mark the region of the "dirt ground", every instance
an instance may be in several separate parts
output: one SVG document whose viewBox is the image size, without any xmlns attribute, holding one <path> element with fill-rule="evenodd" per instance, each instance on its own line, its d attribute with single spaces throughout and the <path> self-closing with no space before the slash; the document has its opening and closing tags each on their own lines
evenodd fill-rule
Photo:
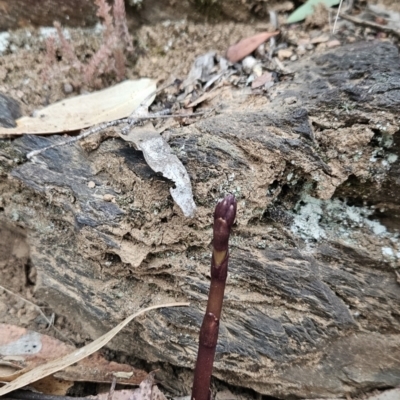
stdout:
<svg viewBox="0 0 400 400">
<path fill-rule="evenodd" d="M 159 86 L 174 79 L 185 80 L 196 57 L 212 50 L 223 56 L 229 46 L 241 39 L 272 28 L 269 20 L 242 22 L 222 21 L 217 23 L 193 22 L 189 19 L 180 18 L 176 21 L 167 20 L 155 25 L 144 25 L 131 32 L 135 45 L 134 53 L 128 55 L 126 77 L 132 79 L 147 77 L 157 80 Z M 0 225 L 0 284 L 8 290 L 0 289 L 0 322 L 17 325 L 55 336 L 62 340 L 66 338 L 76 345 L 81 346 L 89 341 L 89 335 L 81 331 L 79 326 L 62 315 L 53 314 L 52 305 L 43 303 L 35 294 L 36 275 L 34 266 L 30 264 L 29 247 L 25 232 L 18 228 L 18 215 L 14 215 L 15 225 Z M 19 101 L 22 115 L 30 115 L 35 110 L 64 98 L 94 90 L 93 86 L 86 84 L 64 60 L 59 59 L 61 74 L 48 73 L 53 70 L 46 58 L 45 38 L 38 28 L 11 31 L 9 47 L 0 58 L 0 91 Z M 287 70 L 293 63 L 316 52 L 361 40 L 386 40 L 397 42 L 395 36 L 341 20 L 335 37 L 330 36 L 333 16 L 321 7 L 316 16 L 303 23 L 283 27 L 277 46 L 284 51 L 277 57 Z M 79 58 L 83 60 L 91 57 L 101 43 L 101 37 L 96 30 L 84 30 L 75 27 L 69 31 Z M 2 157 L 2 144 L 0 140 L 0 162 L 6 168 L 0 169 L 0 213 L 2 209 L 2 192 L 7 174 L 7 160 Z M 396 0 L 381 1 L 387 8 L 399 12 L 400 6 Z M 101 86 L 107 86 L 116 82 L 115 76 L 101 76 Z M 49 329 L 47 322 L 39 311 L 38 306 L 49 319 L 55 320 Z M 126 356 L 110 353 L 108 357 L 121 359 Z M 250 99 L 254 103 L 266 101 L 255 96 Z M 245 397 L 257 397 L 253 392 L 243 392 Z M 367 4 L 360 1 L 358 7 L 362 10 Z M 280 14 L 282 22 L 285 16 Z M 149 369 L 155 365 L 146 365 Z"/>
</svg>

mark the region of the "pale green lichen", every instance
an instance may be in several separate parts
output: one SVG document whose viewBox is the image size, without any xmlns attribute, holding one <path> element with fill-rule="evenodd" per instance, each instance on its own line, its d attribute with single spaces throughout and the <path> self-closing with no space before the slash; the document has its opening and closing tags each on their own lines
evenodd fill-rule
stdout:
<svg viewBox="0 0 400 400">
<path fill-rule="evenodd" d="M 384 261 L 397 264 L 400 259 L 400 244 L 399 235 L 388 231 L 385 226 L 378 221 L 371 218 L 375 211 L 375 207 L 369 207 L 365 206 L 361 207 L 350 205 L 340 199 L 320 200 L 304 193 L 300 200 L 294 208 L 291 230 L 295 235 L 303 239 L 308 245 L 312 247 L 314 243 L 324 241 L 341 241 L 347 245 L 360 247 L 359 239 L 360 235 L 373 235 L 379 240 L 375 243 L 381 243 L 380 252 Z"/>
</svg>

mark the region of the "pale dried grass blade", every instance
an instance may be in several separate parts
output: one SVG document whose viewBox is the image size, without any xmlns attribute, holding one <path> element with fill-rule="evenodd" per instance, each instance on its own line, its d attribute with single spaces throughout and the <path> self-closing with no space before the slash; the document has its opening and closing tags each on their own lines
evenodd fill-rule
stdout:
<svg viewBox="0 0 400 400">
<path fill-rule="evenodd" d="M 184 306 L 188 306 L 190 304 L 186 302 L 179 302 L 177 303 L 170 303 L 162 305 L 156 305 L 145 308 L 130 316 L 108 332 L 88 345 L 60 358 L 39 366 L 0 388 L 0 396 L 2 396 L 13 391 L 21 388 L 44 377 L 48 376 L 73 364 L 94 353 L 104 346 L 131 321 L 135 318 L 144 313 L 151 310 L 161 308 Z"/>
</svg>

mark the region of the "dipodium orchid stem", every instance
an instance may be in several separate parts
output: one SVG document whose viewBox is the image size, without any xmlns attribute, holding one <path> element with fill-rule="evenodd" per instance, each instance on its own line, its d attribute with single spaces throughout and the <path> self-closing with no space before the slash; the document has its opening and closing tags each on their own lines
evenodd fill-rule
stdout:
<svg viewBox="0 0 400 400">
<path fill-rule="evenodd" d="M 192 400 L 210 400 L 210 385 L 213 365 L 218 337 L 220 319 L 228 270 L 229 251 L 228 246 L 230 232 L 236 216 L 237 204 L 234 195 L 229 195 L 217 204 L 214 214 L 213 241 L 213 251 L 211 263 L 211 282 L 206 312 L 203 321 L 200 331 L 199 346 L 194 376 L 194 381 L 192 391 Z"/>
</svg>

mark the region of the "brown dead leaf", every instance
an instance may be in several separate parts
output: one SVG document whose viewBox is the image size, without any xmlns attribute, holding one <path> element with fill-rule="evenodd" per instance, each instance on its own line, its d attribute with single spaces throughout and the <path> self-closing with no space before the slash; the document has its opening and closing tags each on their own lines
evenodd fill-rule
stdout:
<svg viewBox="0 0 400 400">
<path fill-rule="evenodd" d="M 104 346 L 131 321 L 138 316 L 148 311 L 159 308 L 181 306 L 188 306 L 190 303 L 169 303 L 171 304 L 156 305 L 143 309 L 127 318 L 108 332 L 85 347 L 78 349 L 66 355 L 46 363 L 38 366 L 30 371 L 18 377 L 13 381 L 0 388 L 0 396 L 2 396 L 13 391 L 21 388 L 68 367 L 71 365 L 80 361 L 97 351 Z"/>
<path fill-rule="evenodd" d="M 245 57 L 252 53 L 260 45 L 270 38 L 279 34 L 279 30 L 274 32 L 263 32 L 258 34 L 241 40 L 237 43 L 229 47 L 226 54 L 228 60 L 233 63 L 237 62 L 241 60 Z"/>
<path fill-rule="evenodd" d="M 24 329 L 16 326 L 4 324 L 0 324 L 0 356 L 3 366 L 1 370 L 0 380 L 9 382 L 37 366 L 55 358 L 65 355 L 74 350 L 74 348 L 46 335 Z M 3 363 L 8 363 L 8 374 Z"/>
</svg>

